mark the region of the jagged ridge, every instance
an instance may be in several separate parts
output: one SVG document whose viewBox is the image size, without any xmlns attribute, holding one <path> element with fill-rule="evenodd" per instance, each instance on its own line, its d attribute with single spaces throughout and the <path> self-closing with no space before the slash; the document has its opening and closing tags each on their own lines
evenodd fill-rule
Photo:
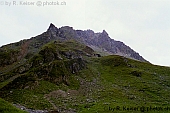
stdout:
<svg viewBox="0 0 170 113">
<path fill-rule="evenodd" d="M 36 54 L 43 45 L 51 41 L 57 40 L 60 41 L 65 41 L 70 40 L 72 39 L 84 44 L 99 52 L 100 53 L 106 53 L 106 55 L 112 55 L 110 54 L 123 56 L 129 58 L 130 58 L 141 61 L 146 62 L 148 61 L 146 60 L 136 52 L 128 46 L 127 46 L 122 42 L 118 41 L 114 41 L 116 40 L 110 38 L 108 34 L 104 29 L 102 33 L 94 33 L 94 31 L 90 30 L 83 31 L 81 30 L 74 30 L 72 27 L 66 26 L 59 28 L 55 27 L 55 25 L 51 24 L 50 25 L 48 29 L 48 30 L 40 35 L 27 40 L 23 40 L 19 42 L 11 44 L 6 45 L 1 47 L 0 50 L 0 64 L 1 66 L 10 65 L 25 58 L 27 58 L 26 59 L 35 54 Z"/>
<path fill-rule="evenodd" d="M 79 30 L 75 30 L 71 27 L 67 26 L 59 28 L 59 29 L 52 24 L 51 24 L 48 30 L 48 31 L 51 35 L 51 37 L 56 37 L 58 36 L 64 38 L 70 37 L 75 39 L 82 43 L 86 44 L 86 45 L 91 47 L 96 50 L 95 48 L 101 49 L 103 51 L 101 52 L 106 52 L 110 54 L 113 54 L 128 57 L 126 58 L 131 58 L 137 60 L 147 62 L 147 60 L 146 60 L 136 52 L 128 46 L 126 46 L 123 42 L 119 41 L 115 41 L 115 40 L 110 38 L 107 32 L 104 29 L 102 33 L 94 33 L 94 31 L 90 30 L 84 30 L 86 31 Z"/>
</svg>

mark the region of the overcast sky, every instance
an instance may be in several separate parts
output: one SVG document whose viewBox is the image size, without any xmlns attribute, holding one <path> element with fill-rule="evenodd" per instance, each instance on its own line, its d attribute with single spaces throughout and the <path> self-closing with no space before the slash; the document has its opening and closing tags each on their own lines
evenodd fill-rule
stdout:
<svg viewBox="0 0 170 113">
<path fill-rule="evenodd" d="M 96 32 L 102 32 L 102 30 L 106 30 L 111 38 L 123 42 L 137 52 L 147 60 L 156 65 L 170 66 L 170 47 L 168 44 L 170 41 L 170 0 L 49 0 L 49 2 L 53 1 L 53 4 L 48 3 L 44 3 L 45 6 L 43 6 L 43 0 L 32 0 L 35 3 L 31 5 L 24 5 L 24 0 L 15 0 L 0 0 L 0 46 L 10 43 L 19 41 L 23 39 L 28 39 L 35 36 L 40 34 L 47 30 L 51 22 L 57 27 L 66 26 L 71 26 L 75 29 L 79 29 L 83 30 L 90 29 L 94 30 Z M 58 1 L 59 5 L 55 5 Z M 31 0 L 26 1 L 31 3 Z"/>
</svg>

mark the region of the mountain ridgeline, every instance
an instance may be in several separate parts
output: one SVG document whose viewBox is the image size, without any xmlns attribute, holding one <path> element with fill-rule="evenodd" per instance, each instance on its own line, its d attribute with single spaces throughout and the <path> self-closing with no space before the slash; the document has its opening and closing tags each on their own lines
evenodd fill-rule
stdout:
<svg viewBox="0 0 170 113">
<path fill-rule="evenodd" d="M 52 24 L 51 23 L 48 29 L 48 30 L 40 35 L 27 40 L 23 40 L 19 42 L 14 43 L 3 46 L 0 49 L 0 58 L 1 62 L 0 62 L 2 66 L 11 64 L 25 57 L 25 56 L 28 57 L 34 54 L 45 44 L 46 44 L 51 41 L 57 41 L 75 40 L 91 48 L 95 51 L 99 53 L 104 56 L 109 55 L 118 55 L 137 60 L 145 62 L 147 62 L 147 60 L 146 60 L 136 52 L 129 47 L 124 44 L 124 43 L 119 41 L 115 41 L 115 40 L 110 38 L 105 30 L 104 29 L 102 33 L 95 33 L 91 30 L 84 31 L 80 30 L 75 30 L 71 27 L 67 26 L 59 28 L 59 29 Z M 7 50 L 8 47 L 8 52 Z"/>
<path fill-rule="evenodd" d="M 0 48 L 0 112 L 8 113 L 13 112 L 20 112 L 41 113 L 45 112 L 68 113 L 112 113 L 116 106 L 120 108 L 115 112 L 128 113 L 133 113 L 131 112 L 140 113 L 146 111 L 143 107 L 158 107 L 167 108 L 170 104 L 170 68 L 161 66 L 152 65 L 136 52 L 122 42 L 111 39 L 105 30 L 101 33 L 95 33 L 91 30 L 84 31 L 80 30 L 75 30 L 71 27 L 67 26 L 59 28 L 56 27 L 51 23 L 47 31 L 35 37 L 26 40 L 22 40 L 18 42 L 5 45 Z M 138 111 L 133 111 L 135 107 L 143 108 Z M 149 113 L 155 113 L 155 111 L 147 111 Z M 24 112 L 16 108 L 24 109 Z M 12 105 L 18 108 L 11 107 Z M 168 110 L 163 112 L 168 113 Z M 123 109 L 125 107 L 128 109 Z"/>
<path fill-rule="evenodd" d="M 50 37 L 56 39 L 56 37 L 67 38 L 72 38 L 90 47 L 96 51 L 105 53 L 109 54 L 113 54 L 128 57 L 126 58 L 131 58 L 137 60 L 146 62 L 146 60 L 136 52 L 130 48 L 131 47 L 125 45 L 124 43 L 119 41 L 115 41 L 115 40 L 110 38 L 107 32 L 104 29 L 102 33 L 94 33 L 94 31 L 90 30 L 83 31 L 81 30 L 75 30 L 71 27 L 67 26 L 59 28 L 59 29 L 52 24 L 51 24 L 47 32 L 51 33 L 50 34 Z"/>
<path fill-rule="evenodd" d="M 52 24 L 51 23 L 48 29 L 48 30 L 40 35 L 27 40 L 23 40 L 19 42 L 7 45 L 0 48 L 1 53 L 2 55 L 4 50 L 3 48 L 6 48 L 7 46 L 12 49 L 9 54 L 11 54 L 11 60 L 9 61 L 6 60 L 8 59 L 2 59 L 4 58 L 6 58 L 1 55 L 2 58 L 0 59 L 3 64 L 10 64 L 22 58 L 26 55 L 28 56 L 37 52 L 40 47 L 49 42 L 55 40 L 61 41 L 70 40 L 72 39 L 77 41 L 90 47 L 94 50 L 102 54 L 103 55 L 111 55 L 111 54 L 123 56 L 137 60 L 145 62 L 147 62 L 145 59 L 136 52 L 130 48 L 131 47 L 125 45 L 124 43 L 119 41 L 115 41 L 115 40 L 110 38 L 105 30 L 104 29 L 102 33 L 95 33 L 91 30 L 84 31 L 80 30 L 75 30 L 71 27 L 67 26 L 59 28 L 56 27 Z M 15 51 L 15 48 L 19 48 L 22 50 L 18 51 Z M 19 55 L 16 59 L 15 55 L 16 56 Z"/>
</svg>

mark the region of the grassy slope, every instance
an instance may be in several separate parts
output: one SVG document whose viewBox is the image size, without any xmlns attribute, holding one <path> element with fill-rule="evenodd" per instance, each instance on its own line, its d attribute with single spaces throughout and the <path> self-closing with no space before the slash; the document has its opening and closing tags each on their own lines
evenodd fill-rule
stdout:
<svg viewBox="0 0 170 113">
<path fill-rule="evenodd" d="M 64 84 L 56 85 L 47 81 L 39 81 L 35 84 L 29 84 L 34 88 L 28 89 L 12 89 L 4 91 L 5 96 L 3 96 L 4 99 L 10 102 L 18 103 L 27 107 L 27 108 L 40 109 L 54 109 L 58 108 L 63 109 L 67 109 L 71 108 L 81 113 L 97 112 L 101 113 L 108 112 L 106 113 L 113 112 L 113 108 L 118 106 L 122 110 L 124 106 L 127 107 L 151 107 L 170 107 L 170 96 L 169 98 L 170 90 L 170 67 L 165 67 L 157 66 L 147 63 L 140 62 L 118 56 L 105 56 L 107 57 L 95 58 L 86 58 L 88 64 L 86 69 L 84 69 L 77 74 L 72 74 L 69 78 L 71 82 L 70 87 Z M 53 91 L 59 90 L 60 89 L 66 92 L 71 89 L 79 92 L 79 95 L 73 96 L 69 96 L 57 98 L 52 97 L 46 98 L 45 94 L 46 95 Z M 123 111 L 118 110 L 114 112 L 128 113 L 129 110 Z M 136 113 L 140 113 L 141 110 L 137 111 L 129 111 L 129 113 L 135 112 Z M 165 110 L 160 112 L 169 113 Z M 148 113 L 157 112 L 153 110 Z M 74 80 L 79 80 L 80 83 L 78 83 Z M 69 44 L 74 48 L 76 46 Z M 4 103 L 1 100 L 0 104 Z M 0 85 L 4 85 L 3 83 Z M 79 89 L 76 88 L 79 87 Z"/>
<path fill-rule="evenodd" d="M 170 105 L 169 101 L 170 99 L 169 95 L 170 91 L 170 82 L 169 84 L 170 78 L 170 68 L 166 67 L 156 66 L 146 63 L 136 61 L 128 59 L 128 60 L 118 56 L 106 56 L 108 57 L 104 57 L 100 60 L 93 60 L 96 62 L 101 62 L 99 63 L 95 63 L 97 64 L 92 66 L 95 67 L 100 71 L 101 84 L 105 87 L 101 90 L 97 92 L 98 98 L 99 96 L 99 100 L 97 103 L 93 103 L 94 105 L 88 110 L 89 109 L 84 109 L 80 112 L 85 112 L 85 113 L 89 111 L 93 112 L 97 111 L 102 113 L 103 112 L 114 112 L 108 108 L 113 108 L 120 107 L 121 110 L 123 110 L 123 107 L 143 107 L 141 106 L 148 107 L 160 107 L 165 108 Z M 115 112 L 119 112 L 128 113 L 128 110 L 122 111 L 116 110 L 118 111 L 113 111 Z M 153 113 L 158 112 L 158 110 L 151 110 L 147 112 Z M 129 111 L 129 113 L 135 112 L 136 113 L 141 112 L 139 108 L 139 110 L 140 111 Z M 164 110 L 159 112 L 166 112 L 168 113 L 170 111 L 168 111 Z M 147 110 L 146 108 L 144 109 Z"/>
<path fill-rule="evenodd" d="M 9 103 L 0 98 L 0 113 L 27 113 L 16 108 Z"/>
</svg>

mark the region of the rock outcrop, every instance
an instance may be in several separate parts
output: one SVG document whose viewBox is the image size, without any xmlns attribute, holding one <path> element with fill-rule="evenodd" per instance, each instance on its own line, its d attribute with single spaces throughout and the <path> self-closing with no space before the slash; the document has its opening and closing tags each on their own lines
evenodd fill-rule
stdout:
<svg viewBox="0 0 170 113">
<path fill-rule="evenodd" d="M 136 52 L 128 46 L 123 43 L 124 42 L 113 40 L 115 39 L 111 39 L 106 31 L 104 29 L 102 33 L 95 33 L 91 30 L 83 31 L 79 30 L 75 31 L 77 32 L 77 39 L 82 41 L 85 44 L 91 47 L 91 46 L 96 48 L 92 48 L 94 49 L 97 48 L 103 50 L 101 51 L 106 52 L 110 54 L 123 56 L 129 58 L 145 62 L 147 62 L 147 60 L 146 60 Z"/>
</svg>

